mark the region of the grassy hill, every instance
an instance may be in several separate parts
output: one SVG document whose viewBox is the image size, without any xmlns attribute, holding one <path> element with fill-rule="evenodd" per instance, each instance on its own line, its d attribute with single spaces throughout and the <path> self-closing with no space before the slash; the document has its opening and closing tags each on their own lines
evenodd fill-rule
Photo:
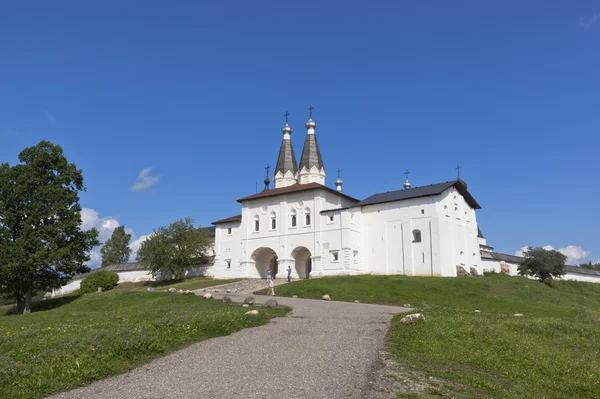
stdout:
<svg viewBox="0 0 600 399">
<path fill-rule="evenodd" d="M 68 296 L 39 302 L 35 304 L 33 313 L 26 315 L 0 315 L 0 395 L 1 399 L 16 398 L 37 398 L 86 384 L 108 376 L 126 371 L 152 359 L 190 343 L 218 336 L 228 335 L 243 328 L 261 325 L 267 322 L 270 318 L 286 314 L 285 310 L 279 309 L 259 308 L 259 316 L 247 316 L 243 314 L 248 310 L 238 305 L 203 299 L 192 294 L 182 294 L 111 291 L 80 296 Z"/>
<path fill-rule="evenodd" d="M 395 317 L 387 338 L 387 349 L 399 363 L 426 376 L 435 376 L 445 380 L 445 387 L 435 393 L 456 397 L 591 398 L 600 396 L 600 284 L 565 281 L 556 283 L 552 288 L 533 280 L 502 275 L 490 275 L 479 278 L 442 278 L 367 275 L 351 277 L 336 277 L 306 280 L 277 287 L 276 295 L 318 298 L 327 293 L 335 300 L 397 305 L 409 304 L 425 315 L 427 323 L 407 326 L 399 323 L 401 315 Z M 522 313 L 523 317 L 514 317 L 515 313 Z"/>
</svg>

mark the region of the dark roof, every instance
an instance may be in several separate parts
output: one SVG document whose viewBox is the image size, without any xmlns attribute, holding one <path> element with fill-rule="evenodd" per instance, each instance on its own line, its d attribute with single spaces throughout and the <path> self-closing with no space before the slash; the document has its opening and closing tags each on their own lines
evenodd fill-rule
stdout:
<svg viewBox="0 0 600 399">
<path fill-rule="evenodd" d="M 233 222 L 241 222 L 242 218 L 242 217 L 241 213 L 240 215 L 236 215 L 231 217 L 212 222 L 213 225 L 221 224 Z"/>
<path fill-rule="evenodd" d="M 280 172 L 284 174 L 289 171 L 295 174 L 298 169 L 297 163 L 291 140 L 287 139 L 283 139 L 282 142 L 275 170 L 274 175 Z"/>
<path fill-rule="evenodd" d="M 482 233 L 479 227 L 478 228 L 478 233 L 477 237 L 480 238 L 485 238 Z"/>
<path fill-rule="evenodd" d="M 565 266 L 565 271 L 568 272 L 583 274 L 600 276 L 600 270 L 590 269 L 585 268 L 577 266 Z"/>
<path fill-rule="evenodd" d="M 290 186 L 272 189 L 266 189 L 259 193 L 236 200 L 240 203 L 244 201 L 257 199 L 269 197 L 291 193 L 311 190 L 320 189 L 324 190 L 329 192 L 346 198 L 352 201 L 358 202 L 358 200 L 343 193 L 337 191 L 321 184 L 313 182 L 314 183 L 300 184 L 294 184 Z"/>
<path fill-rule="evenodd" d="M 315 134 L 307 134 L 305 140 L 300 162 L 299 169 L 302 170 L 305 166 L 309 170 L 314 166 L 320 169 L 324 169 L 324 166 L 321 155 L 316 136 Z"/>
<path fill-rule="evenodd" d="M 513 255 L 506 254 L 495 252 L 480 251 L 481 257 L 484 258 L 492 259 L 502 261 L 520 264 L 526 258 Z"/>
<path fill-rule="evenodd" d="M 139 262 L 132 262 L 128 263 L 109 265 L 102 267 L 97 268 L 90 271 L 86 273 L 74 275 L 73 278 L 75 280 L 84 278 L 91 274 L 101 271 L 120 272 L 128 271 L 145 270 L 150 270 L 143 263 Z"/>
<path fill-rule="evenodd" d="M 467 190 L 462 181 L 450 181 L 431 185 L 381 193 L 373 195 L 364 200 L 352 206 L 356 207 L 405 200 L 410 199 L 437 195 L 454 186 L 464 198 L 467 203 L 474 209 L 481 209 L 479 205 Z"/>
</svg>

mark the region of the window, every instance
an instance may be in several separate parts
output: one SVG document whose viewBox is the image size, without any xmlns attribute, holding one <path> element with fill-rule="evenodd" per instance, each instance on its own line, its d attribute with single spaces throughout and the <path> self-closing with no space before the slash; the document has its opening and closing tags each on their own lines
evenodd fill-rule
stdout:
<svg viewBox="0 0 600 399">
<path fill-rule="evenodd" d="M 425 210 L 423 209 L 421 209 L 421 214 L 425 214 Z"/>
<path fill-rule="evenodd" d="M 413 243 L 420 243 L 421 241 L 421 231 L 419 230 L 414 230 L 412 231 L 413 237 Z"/>
<path fill-rule="evenodd" d="M 305 224 L 306 226 L 310 226 L 311 222 L 311 216 L 308 212 L 305 216 Z"/>
<path fill-rule="evenodd" d="M 227 234 L 230 235 L 232 234 L 232 228 L 230 227 L 228 228 L 227 229 Z"/>
<path fill-rule="evenodd" d="M 227 269 L 231 269 L 231 260 L 226 260 L 227 268 Z"/>
<path fill-rule="evenodd" d="M 271 220 L 271 229 L 275 230 L 276 228 L 276 220 L 277 219 L 273 218 Z"/>
<path fill-rule="evenodd" d="M 330 215 L 329 217 L 329 221 L 332 222 L 334 221 L 334 215 Z"/>
<path fill-rule="evenodd" d="M 297 219 L 296 215 L 292 215 L 291 224 L 292 227 L 296 227 L 297 223 Z"/>
<path fill-rule="evenodd" d="M 338 262 L 339 260 L 339 252 L 337 251 L 332 251 L 331 254 L 332 257 L 331 258 L 332 262 Z"/>
<path fill-rule="evenodd" d="M 254 218 L 254 231 L 257 232 L 259 231 L 260 225 L 259 221 L 259 217 L 257 214 Z"/>
</svg>

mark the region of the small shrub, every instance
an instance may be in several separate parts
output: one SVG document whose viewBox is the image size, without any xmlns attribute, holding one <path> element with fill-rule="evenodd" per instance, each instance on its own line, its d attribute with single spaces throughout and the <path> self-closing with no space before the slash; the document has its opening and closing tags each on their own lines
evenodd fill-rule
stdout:
<svg viewBox="0 0 600 399">
<path fill-rule="evenodd" d="M 107 291 L 115 287 L 119 281 L 119 277 L 117 273 L 106 271 L 100 271 L 90 275 L 82 280 L 80 287 L 79 293 L 83 294 L 87 293 L 96 292 L 99 287 L 102 288 L 102 291 Z"/>
</svg>

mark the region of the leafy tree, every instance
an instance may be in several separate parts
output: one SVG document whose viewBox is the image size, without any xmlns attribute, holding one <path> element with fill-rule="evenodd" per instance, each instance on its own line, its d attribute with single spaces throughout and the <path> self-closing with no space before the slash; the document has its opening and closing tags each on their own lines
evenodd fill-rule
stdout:
<svg viewBox="0 0 600 399">
<path fill-rule="evenodd" d="M 101 265 L 102 267 L 113 264 L 127 263 L 132 251 L 129 247 L 129 243 L 131 238 L 131 234 L 126 234 L 124 226 L 118 226 L 113 232 L 110 238 L 106 242 L 101 249 L 102 261 Z"/>
<path fill-rule="evenodd" d="M 90 259 L 88 254 L 92 247 L 98 245 L 96 229 L 83 232 L 80 227 L 81 222 L 78 192 L 85 191 L 82 172 L 64 156 L 62 148 L 47 141 L 42 141 L 38 144 L 23 150 L 19 155 L 20 164 L 11 167 L 6 163 L 0 164 L 0 290 L 16 300 L 18 313 L 30 313 L 32 294 L 38 291 L 44 291 L 59 287 L 77 273 L 90 271 L 84 263 Z"/>
<path fill-rule="evenodd" d="M 101 270 L 91 274 L 82 280 L 79 292 L 82 294 L 96 292 L 98 288 L 102 288 L 102 291 L 107 291 L 113 288 L 117 285 L 119 280 L 119 276 L 117 273 L 111 272 L 105 270 Z"/>
<path fill-rule="evenodd" d="M 588 269 L 596 270 L 600 270 L 600 263 L 596 263 L 594 264 L 590 261 L 589 263 L 585 263 L 580 265 L 580 267 Z"/>
<path fill-rule="evenodd" d="M 206 263 L 208 259 L 207 253 L 212 247 L 212 237 L 203 229 L 194 227 L 194 220 L 188 217 L 176 221 L 166 226 L 161 227 L 154 231 L 147 240 L 142 243 L 136 258 L 147 265 L 154 275 L 158 275 L 161 279 L 178 278 L 183 278 L 186 271 L 189 267 Z"/>
<path fill-rule="evenodd" d="M 565 274 L 564 268 L 567 257 L 561 253 L 555 250 L 549 250 L 539 247 L 528 247 L 527 251 L 524 254 L 525 260 L 521 262 L 518 269 L 520 275 L 527 275 L 536 277 L 539 281 L 551 286 L 553 278 L 561 276 Z"/>
</svg>

